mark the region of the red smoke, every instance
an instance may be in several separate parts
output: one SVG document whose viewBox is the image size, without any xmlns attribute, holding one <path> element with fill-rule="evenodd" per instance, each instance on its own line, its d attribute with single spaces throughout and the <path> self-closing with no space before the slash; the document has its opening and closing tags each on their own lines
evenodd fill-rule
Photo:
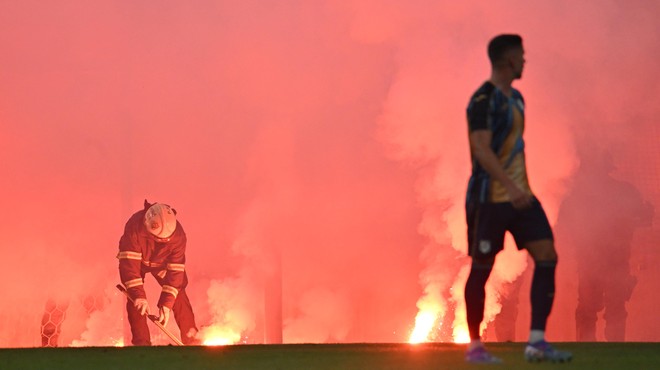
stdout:
<svg viewBox="0 0 660 370">
<path fill-rule="evenodd" d="M 635 4 L 513 1 L 492 5 L 429 1 L 327 1 L 156 2 L 92 4 L 84 1 L 45 4 L 33 0 L 0 4 L 0 141 L 2 211 L 4 304 L 0 309 L 3 347 L 38 346 L 42 311 L 48 298 L 70 302 L 60 345 L 109 345 L 123 330 L 123 298 L 112 291 L 118 280 L 115 255 L 124 223 L 145 199 L 173 204 L 188 235 L 189 292 L 200 327 L 219 325 L 240 332 L 240 342 L 263 343 L 268 314 L 263 307 L 264 287 L 272 280 L 281 257 L 283 341 L 287 342 L 404 342 L 412 332 L 419 299 L 428 291 L 452 304 L 450 289 L 465 264 L 463 199 L 469 168 L 465 111 L 468 97 L 489 74 L 485 48 L 490 37 L 503 31 L 523 34 L 528 61 L 524 77 L 517 84 L 527 101 L 526 143 L 531 184 L 554 223 L 585 145 L 611 149 L 616 177 L 630 182 L 658 208 L 658 97 L 656 61 L 660 55 L 655 1 L 640 1 Z M 638 282 L 630 301 L 627 340 L 658 340 L 660 325 L 650 300 L 660 277 L 653 267 L 660 259 L 653 246 L 660 232 L 656 224 L 637 230 L 630 262 Z M 548 333 L 553 339 L 574 340 L 574 261 L 561 254 L 559 290 Z M 500 256 L 499 293 L 524 270 L 524 255 Z M 525 340 L 527 292 L 522 284 L 517 339 Z M 101 302 L 91 315 L 80 301 L 91 294 Z M 155 303 L 156 287 L 150 286 L 149 296 Z"/>
</svg>

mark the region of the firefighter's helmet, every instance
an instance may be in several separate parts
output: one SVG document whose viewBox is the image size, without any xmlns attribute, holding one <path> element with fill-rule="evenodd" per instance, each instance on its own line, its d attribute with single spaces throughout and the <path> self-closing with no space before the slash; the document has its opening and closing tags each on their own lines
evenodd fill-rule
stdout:
<svg viewBox="0 0 660 370">
<path fill-rule="evenodd" d="M 144 222 L 145 226 L 150 233 L 159 238 L 168 238 L 173 234 L 176 228 L 176 215 L 174 210 L 168 205 L 159 203 L 154 203 L 146 212 Z"/>
</svg>

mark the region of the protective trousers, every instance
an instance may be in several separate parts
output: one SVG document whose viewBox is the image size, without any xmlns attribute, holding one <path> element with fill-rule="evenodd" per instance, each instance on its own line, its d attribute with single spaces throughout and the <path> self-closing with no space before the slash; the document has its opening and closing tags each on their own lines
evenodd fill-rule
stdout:
<svg viewBox="0 0 660 370">
<path fill-rule="evenodd" d="M 191 304 L 184 288 L 178 292 L 177 298 L 174 303 L 172 310 L 173 315 L 181 334 L 181 341 L 187 345 L 194 345 L 199 343 L 195 337 L 197 329 Z M 127 310 L 129 323 L 131 328 L 132 338 L 132 344 L 136 346 L 151 346 L 149 327 L 148 329 L 147 317 L 140 315 L 139 311 L 134 306 L 132 302 L 127 301 Z"/>
</svg>

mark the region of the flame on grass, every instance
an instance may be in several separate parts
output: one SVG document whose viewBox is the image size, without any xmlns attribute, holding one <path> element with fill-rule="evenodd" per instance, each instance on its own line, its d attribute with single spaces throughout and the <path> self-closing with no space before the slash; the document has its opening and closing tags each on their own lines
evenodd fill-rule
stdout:
<svg viewBox="0 0 660 370">
<path fill-rule="evenodd" d="M 199 335 L 202 339 L 202 344 L 206 346 L 219 346 L 230 345 L 235 344 L 239 342 L 241 338 L 241 334 L 234 331 L 226 327 L 215 325 L 208 327 L 201 330 Z"/>
<path fill-rule="evenodd" d="M 419 309 L 415 319 L 415 326 L 409 338 L 408 343 L 415 344 L 429 341 L 430 334 L 440 320 L 446 312 L 446 305 L 439 293 L 440 289 L 434 284 L 429 284 L 425 289 L 425 295 L 417 302 L 417 306 Z"/>
<path fill-rule="evenodd" d="M 414 344 L 425 342 L 428 340 L 428 337 L 435 324 L 437 317 L 433 312 L 426 311 L 420 311 L 417 315 L 415 321 L 415 326 L 409 340 L 409 343 Z"/>
</svg>

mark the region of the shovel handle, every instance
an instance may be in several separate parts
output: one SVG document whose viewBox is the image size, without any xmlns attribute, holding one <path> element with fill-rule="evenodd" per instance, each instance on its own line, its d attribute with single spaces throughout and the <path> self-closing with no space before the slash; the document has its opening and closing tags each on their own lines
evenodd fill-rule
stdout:
<svg viewBox="0 0 660 370">
<path fill-rule="evenodd" d="M 148 318 L 165 334 L 178 346 L 183 346 L 184 344 L 173 334 L 164 326 L 158 321 L 158 317 L 154 315 L 147 315 Z M 118 290 L 119 290 L 127 297 L 130 302 L 134 303 L 134 300 L 130 296 L 125 288 L 122 284 L 117 284 L 116 286 Z"/>
</svg>

